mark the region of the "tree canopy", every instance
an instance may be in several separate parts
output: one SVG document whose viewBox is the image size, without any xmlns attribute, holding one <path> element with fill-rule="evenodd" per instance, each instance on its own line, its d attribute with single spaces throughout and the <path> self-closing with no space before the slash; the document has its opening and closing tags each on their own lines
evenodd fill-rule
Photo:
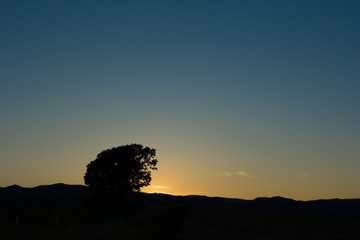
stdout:
<svg viewBox="0 0 360 240">
<path fill-rule="evenodd" d="M 156 154 L 156 150 L 148 147 L 144 147 L 139 144 L 130 144 L 108 149 L 103 151 L 98 154 L 96 159 L 90 162 L 87 166 L 87 170 L 84 177 L 85 184 L 88 186 L 93 193 L 108 194 L 116 195 L 123 199 L 132 192 L 136 191 L 140 191 L 141 188 L 150 184 L 151 178 L 151 170 L 157 170 L 156 165 L 158 161 L 154 158 Z"/>
</svg>

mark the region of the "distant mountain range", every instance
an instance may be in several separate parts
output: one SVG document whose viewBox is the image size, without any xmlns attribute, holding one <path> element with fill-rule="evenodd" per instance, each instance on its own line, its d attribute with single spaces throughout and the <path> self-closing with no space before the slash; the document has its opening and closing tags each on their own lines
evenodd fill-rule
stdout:
<svg viewBox="0 0 360 240">
<path fill-rule="evenodd" d="M 249 211 L 265 211 L 285 213 L 311 215 L 339 217 L 353 218 L 360 219 L 360 199 L 337 199 L 306 201 L 298 201 L 291 199 L 281 197 L 263 198 L 257 198 L 253 200 L 248 200 L 229 198 L 200 196 L 196 195 L 184 196 L 177 196 L 155 193 L 151 194 L 147 193 L 137 193 L 130 197 L 141 201 L 148 205 L 165 205 L 179 203 L 185 203 L 191 207 L 233 209 Z M 0 210 L 10 210 L 32 208 L 65 207 L 70 206 L 79 206 L 86 205 L 89 194 L 89 190 L 86 186 L 80 185 L 68 185 L 60 183 L 59 184 L 39 186 L 32 188 L 26 188 L 16 185 L 0 188 Z"/>
</svg>

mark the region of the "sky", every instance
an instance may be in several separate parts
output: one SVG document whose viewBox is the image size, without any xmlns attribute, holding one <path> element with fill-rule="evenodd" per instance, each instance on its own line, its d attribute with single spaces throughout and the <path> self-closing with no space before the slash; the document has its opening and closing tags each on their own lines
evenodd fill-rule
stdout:
<svg viewBox="0 0 360 240">
<path fill-rule="evenodd" d="M 261 197 L 281 196 L 301 200 L 336 198 L 360 198 L 360 1 L 278 1 L 198 1 L 26 1 L 0 0 L 0 187 L 16 184 L 27 187 L 57 183 L 82 184 L 87 165 L 103 150 L 131 143 L 137 143 L 157 149 L 158 170 L 153 172 L 151 185 L 142 191 L 186 195 L 190 194 L 250 199 Z"/>
</svg>

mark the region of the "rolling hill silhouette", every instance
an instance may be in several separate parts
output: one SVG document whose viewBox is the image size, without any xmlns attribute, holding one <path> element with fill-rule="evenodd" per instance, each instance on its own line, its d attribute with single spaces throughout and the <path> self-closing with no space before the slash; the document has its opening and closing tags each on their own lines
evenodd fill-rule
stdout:
<svg viewBox="0 0 360 240">
<path fill-rule="evenodd" d="M 89 191 L 86 186 L 78 185 L 69 185 L 58 183 L 58 184 L 38 186 L 33 188 L 26 188 L 16 185 L 8 186 L 10 187 L 0 188 L 0 209 L 35 208 L 60 207 L 71 206 L 75 206 L 84 205 L 89 196 Z"/>
<path fill-rule="evenodd" d="M 279 196 L 270 198 L 263 197 L 252 200 L 237 199 L 233 198 L 211 197 L 194 195 L 184 196 L 175 196 L 166 194 L 152 193 L 135 193 L 129 198 L 141 201 L 148 205 L 166 205 L 179 203 L 183 203 L 195 208 L 209 208 L 232 209 L 251 211 L 255 211 L 276 212 L 298 214 L 337 217 L 342 217 L 360 219 L 360 199 L 335 199 L 307 201 L 297 201 L 292 199 L 280 197 Z M 60 183 L 59 184 L 39 186 L 32 188 L 26 188 L 16 185 L 5 187 L 0 187 L 0 210 L 9 210 L 31 208 L 43 208 L 56 207 L 79 206 L 86 205 L 89 194 L 89 190 L 86 186 L 80 185 L 68 185 Z"/>
</svg>

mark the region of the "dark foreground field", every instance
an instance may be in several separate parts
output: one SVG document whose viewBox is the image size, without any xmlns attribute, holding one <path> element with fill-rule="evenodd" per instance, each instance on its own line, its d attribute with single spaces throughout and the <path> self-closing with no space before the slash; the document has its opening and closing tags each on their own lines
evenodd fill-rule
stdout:
<svg viewBox="0 0 360 240">
<path fill-rule="evenodd" d="M 0 212 L 0 240 L 6 240 L 61 239 L 73 240 L 112 239 L 173 239 L 175 235 L 180 232 L 186 212 L 181 207 L 175 206 L 152 206 L 137 208 L 132 207 L 104 208 L 78 207 L 76 208 L 64 208 L 36 209 L 17 211 L 4 211 Z"/>
<path fill-rule="evenodd" d="M 6 240 L 59 239 L 63 240 L 128 239 L 226 239 L 320 239 L 360 239 L 360 234 L 358 230 L 360 224 L 360 220 L 325 217 L 306 216 L 290 214 L 236 210 L 189 208 L 183 204 L 140 207 L 139 205 L 114 208 L 92 208 L 88 207 L 35 209 L 18 211 L 0 211 L 0 240 Z M 18 215 L 18 224 L 15 223 Z"/>
<path fill-rule="evenodd" d="M 85 186 L 77 185 L 55 184 L 30 188 L 25 188 L 15 185 L 0 189 L 0 240 L 22 240 L 49 239 L 70 240 L 145 239 L 174 239 L 178 240 L 189 239 L 240 239 L 244 240 L 253 239 L 261 240 L 280 239 L 284 240 L 291 239 L 343 239 L 360 239 L 360 199 L 336 199 L 305 201 L 298 201 L 282 197 L 260 198 L 249 200 L 199 196 L 177 196 L 162 194 L 133 193 L 121 206 L 110 208 L 97 208 L 88 206 L 89 191 Z"/>
<path fill-rule="evenodd" d="M 235 210 L 205 209 L 199 210 L 200 221 L 210 229 L 215 230 L 213 235 L 223 236 L 223 239 L 360 239 L 360 233 L 359 228 L 360 224 L 359 220 L 336 218 L 299 215 L 279 213 L 263 212 L 255 212 Z"/>
</svg>

